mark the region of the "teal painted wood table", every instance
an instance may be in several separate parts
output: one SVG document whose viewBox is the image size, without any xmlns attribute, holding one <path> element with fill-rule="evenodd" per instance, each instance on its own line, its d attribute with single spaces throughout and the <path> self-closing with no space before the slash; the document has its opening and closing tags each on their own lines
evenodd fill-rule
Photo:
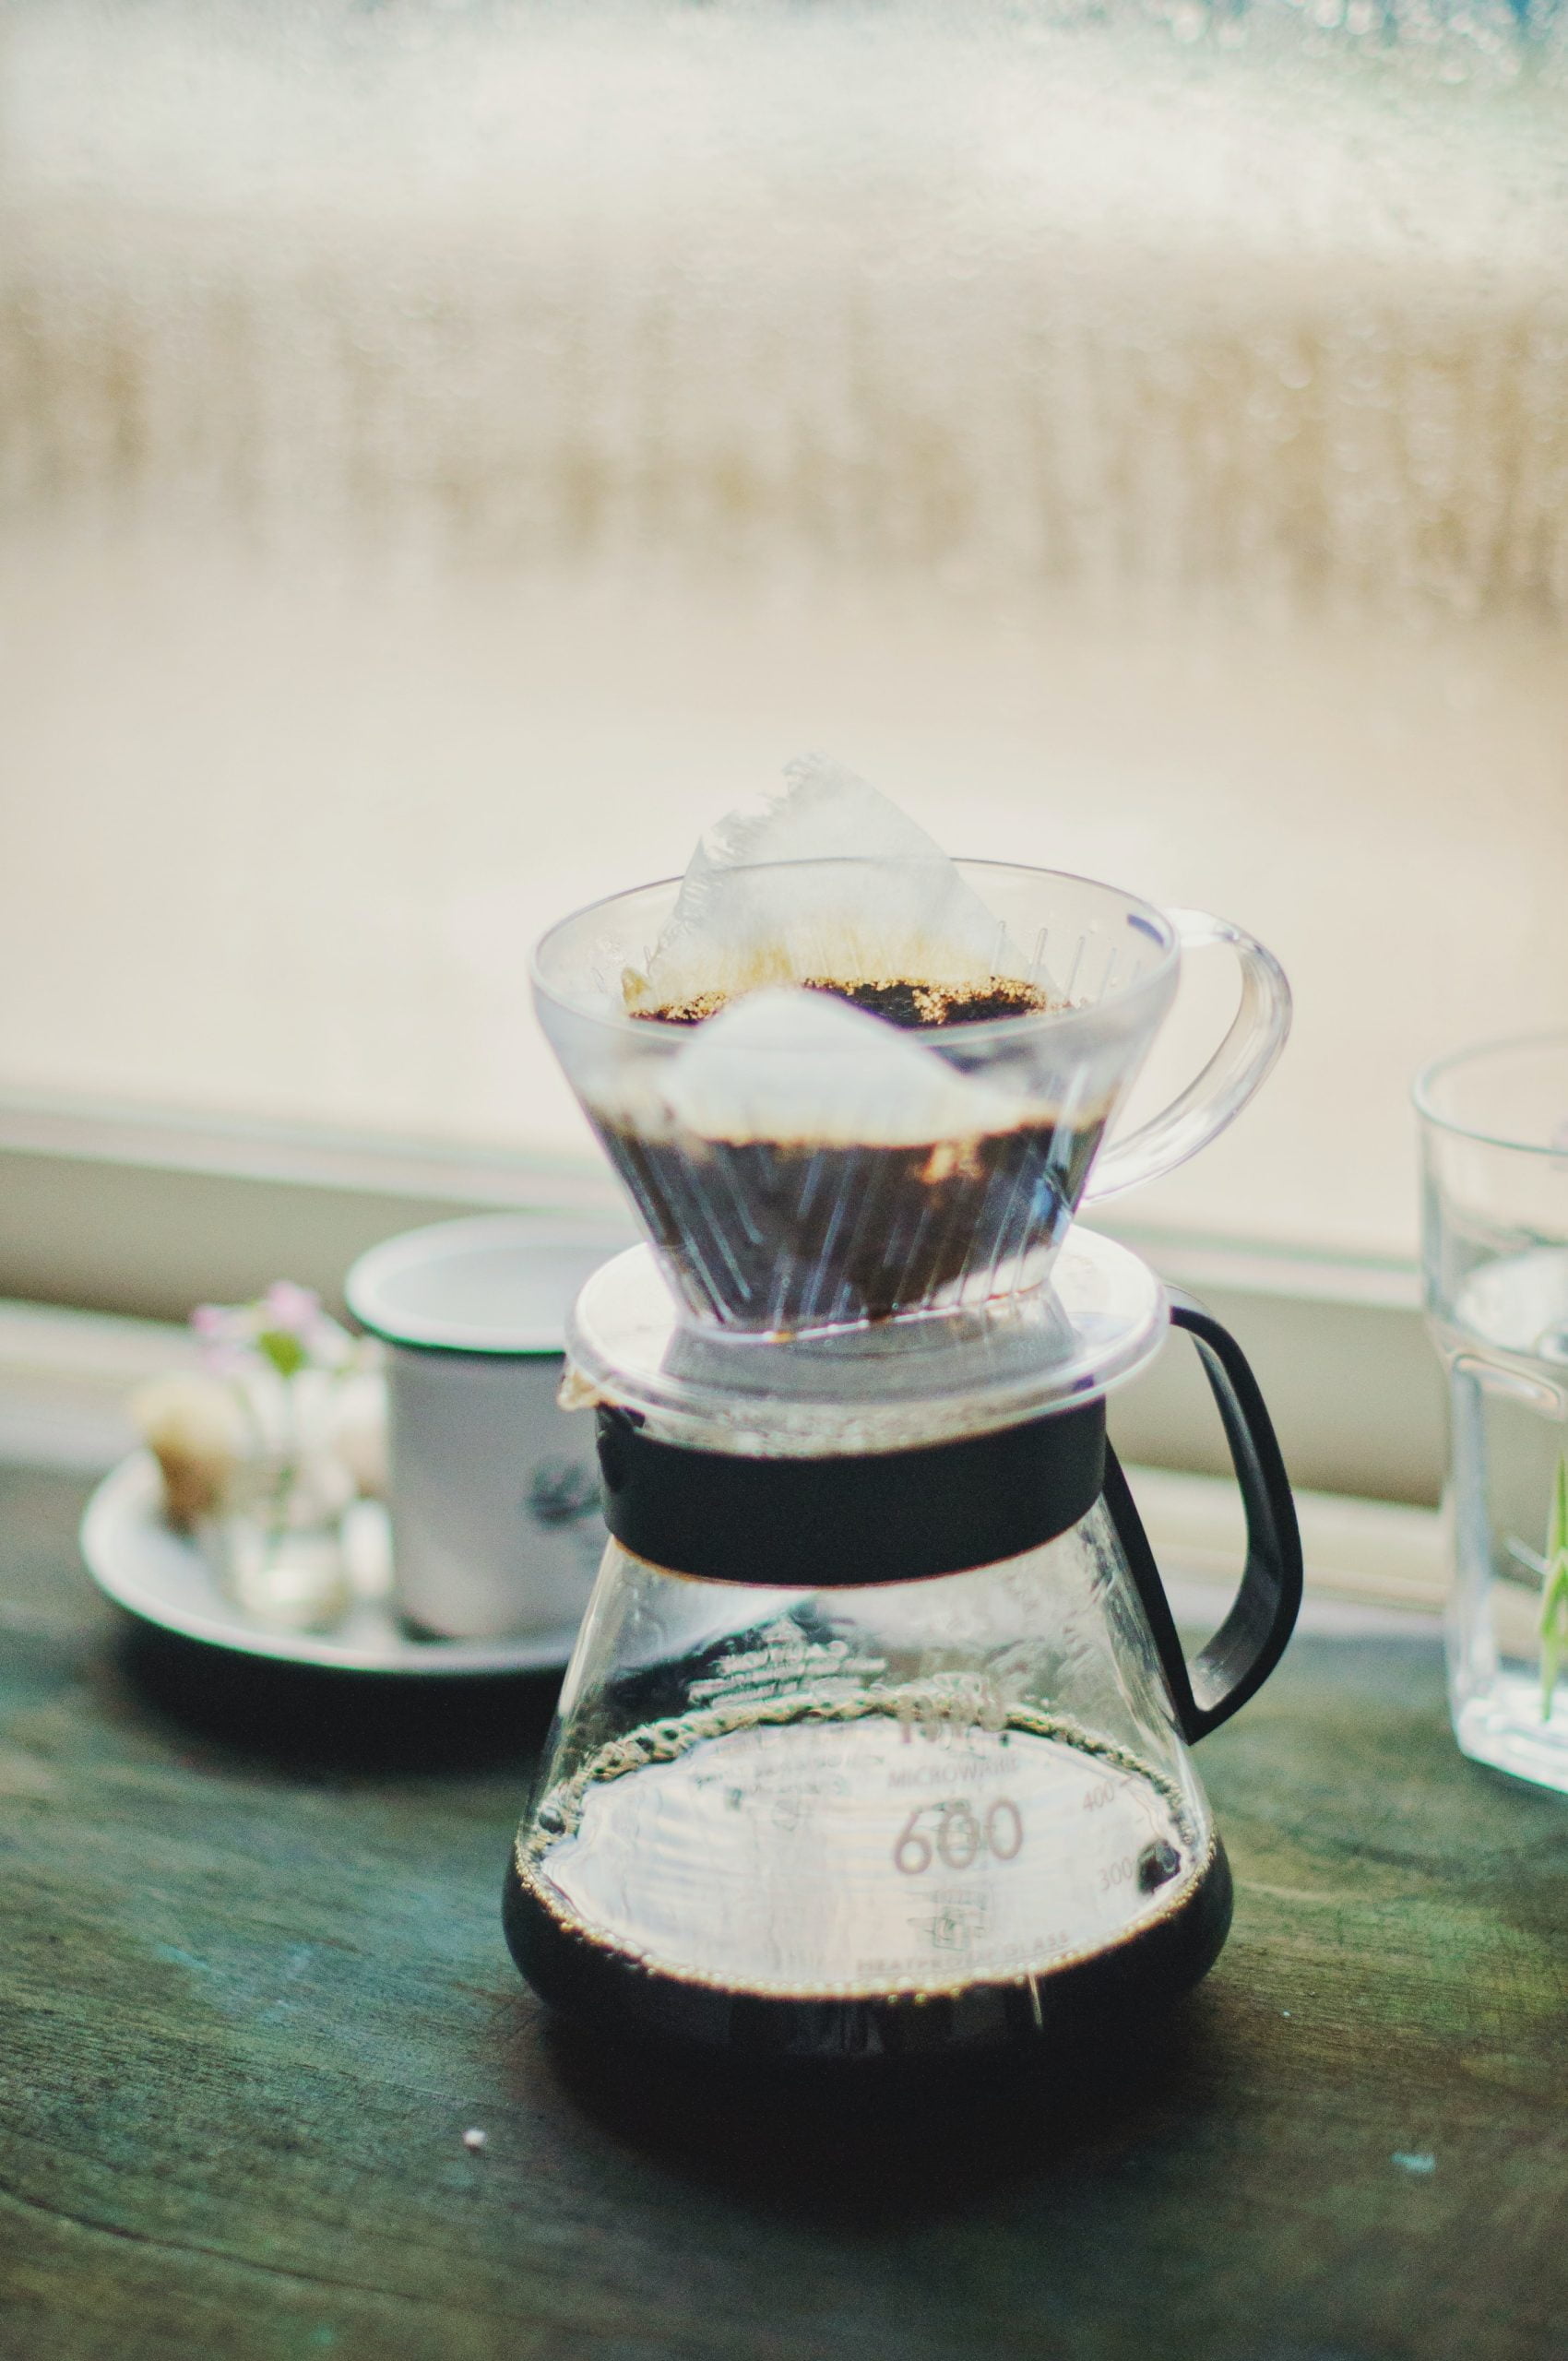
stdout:
<svg viewBox="0 0 1568 2361">
<path fill-rule="evenodd" d="M 1568 1805 L 1467 1766 L 1452 1749 L 1431 1637 L 1301 1637 L 1274 1682 L 1200 1757 L 1238 1874 L 1237 1926 L 1218 1966 L 1147 2055 L 1049 2087 L 963 2088 L 921 2103 L 671 2084 L 552 2030 L 508 1962 L 496 1907 L 505 1850 L 550 1699 L 525 1687 L 476 1692 L 456 1715 L 405 1703 L 397 1715 L 325 1685 L 265 1690 L 127 1642 L 80 1572 L 73 1537 L 85 1486 L 65 1476 L 9 1470 L 0 1481 L 0 2342 L 6 2361 L 150 2361 L 162 2355 L 339 2361 L 932 2361 L 951 2355 L 1044 2361 L 1198 2355 L 1208 2361 L 1459 2361 L 1568 2355 Z"/>
</svg>

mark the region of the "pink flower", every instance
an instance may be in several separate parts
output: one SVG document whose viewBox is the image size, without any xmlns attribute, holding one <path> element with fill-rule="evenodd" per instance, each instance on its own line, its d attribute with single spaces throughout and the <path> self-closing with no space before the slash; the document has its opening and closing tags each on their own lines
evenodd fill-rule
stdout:
<svg viewBox="0 0 1568 2361">
<path fill-rule="evenodd" d="M 321 1315 L 320 1299 L 315 1291 L 286 1279 L 272 1283 L 259 1307 L 263 1325 L 268 1329 L 285 1331 L 306 1341 L 317 1328 Z"/>
<path fill-rule="evenodd" d="M 237 1378 L 266 1365 L 288 1380 L 307 1368 L 330 1373 L 343 1372 L 355 1364 L 357 1348 L 348 1332 L 323 1309 L 316 1292 L 287 1279 L 274 1282 L 263 1297 L 248 1304 L 234 1306 L 201 1305 L 192 1313 L 192 1327 L 201 1344 L 203 1362 L 215 1373 Z"/>
</svg>

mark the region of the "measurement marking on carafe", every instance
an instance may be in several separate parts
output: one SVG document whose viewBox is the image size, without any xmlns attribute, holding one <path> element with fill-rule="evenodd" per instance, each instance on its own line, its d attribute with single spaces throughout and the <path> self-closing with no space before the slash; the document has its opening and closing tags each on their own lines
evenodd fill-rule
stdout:
<svg viewBox="0 0 1568 2361">
<path fill-rule="evenodd" d="M 983 1852 L 1004 1863 L 1016 1859 L 1023 1847 L 1024 1835 L 1022 1816 L 1015 1801 L 1003 1797 L 990 1804 L 982 1822 L 971 1805 L 963 1797 L 920 1806 L 908 1817 L 893 1846 L 893 1865 L 905 1876 L 921 1875 L 939 1858 L 947 1869 L 959 1872 L 969 1868 Z M 937 1815 L 934 1835 L 926 1834 L 919 1824 L 930 1815 Z"/>
</svg>

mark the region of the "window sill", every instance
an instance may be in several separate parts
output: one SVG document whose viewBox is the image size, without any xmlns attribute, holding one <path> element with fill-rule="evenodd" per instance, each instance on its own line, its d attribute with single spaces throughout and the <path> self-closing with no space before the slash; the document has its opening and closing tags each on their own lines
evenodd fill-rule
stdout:
<svg viewBox="0 0 1568 2361">
<path fill-rule="evenodd" d="M 280 1275 L 315 1287 L 336 1305 L 347 1266 L 369 1245 L 408 1228 L 485 1208 L 613 1210 L 619 1202 L 610 1175 L 587 1159 L 529 1157 L 248 1125 L 218 1125 L 12 1100 L 0 1106 L 0 1295 L 151 1322 L 183 1320 L 196 1300 L 245 1300 Z M 1239 1336 L 1269 1402 L 1294 1478 L 1306 1489 L 1431 1506 L 1442 1492 L 1444 1442 L 1439 1370 L 1421 1326 L 1416 1272 L 1397 1263 L 1275 1252 L 1146 1226 L 1115 1211 L 1097 1223 L 1145 1254 L 1167 1280 L 1196 1293 Z M 1154 1466 L 1212 1475 L 1225 1471 L 1224 1443 L 1191 1356 L 1170 1351 L 1112 1406 L 1112 1429 L 1124 1457 Z"/>
<path fill-rule="evenodd" d="M 137 1442 L 125 1407 L 127 1395 L 140 1382 L 193 1360 L 189 1333 L 174 1323 L 0 1301 L 0 1462 L 60 1467 L 84 1474 L 103 1473 Z M 1429 1617 L 1442 1608 L 1445 1581 L 1442 1520 L 1432 1510 L 1309 1491 L 1298 1494 L 1310 1599 L 1321 1617 L 1338 1606 Z M 1196 1624 L 1219 1622 L 1241 1561 L 1242 1523 L 1239 1494 L 1224 1477 L 1134 1465 L 1129 1473 L 1158 1560 L 1169 1574 L 1178 1612 Z"/>
</svg>

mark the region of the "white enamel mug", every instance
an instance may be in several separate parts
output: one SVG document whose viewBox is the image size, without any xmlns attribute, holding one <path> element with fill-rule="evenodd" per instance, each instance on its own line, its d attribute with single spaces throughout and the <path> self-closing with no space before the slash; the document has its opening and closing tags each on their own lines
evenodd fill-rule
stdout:
<svg viewBox="0 0 1568 2361">
<path fill-rule="evenodd" d="M 437 1637 L 465 1640 L 561 1631 L 568 1648 L 604 1548 L 593 1421 L 559 1409 L 565 1312 L 591 1272 L 632 1240 L 628 1225 L 615 1220 L 507 1215 L 455 1220 L 408 1233 L 370 1250 L 350 1270 L 344 1294 L 356 1321 L 389 1347 L 389 1498 L 396 1603 L 406 1621 Z"/>
</svg>

